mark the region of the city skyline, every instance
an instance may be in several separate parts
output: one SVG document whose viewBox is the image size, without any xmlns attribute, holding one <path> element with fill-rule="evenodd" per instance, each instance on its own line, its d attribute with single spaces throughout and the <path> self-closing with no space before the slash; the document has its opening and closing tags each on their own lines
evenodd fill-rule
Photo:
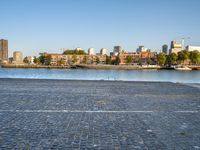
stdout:
<svg viewBox="0 0 200 150">
<path fill-rule="evenodd" d="M 118 45 L 122 46 L 126 50 L 131 51 L 136 50 L 139 45 L 143 45 L 154 50 L 162 50 L 162 45 L 167 44 L 169 47 L 171 40 L 175 39 L 181 41 L 181 37 L 190 37 L 192 38 L 185 41 L 185 45 L 200 45 L 200 32 L 198 28 L 200 24 L 199 12 L 198 7 L 200 3 L 198 0 L 187 1 L 189 0 L 162 1 L 154 0 L 150 2 L 146 0 L 138 1 L 127 0 L 125 1 L 120 0 L 96 1 L 88 0 L 84 1 L 78 0 L 73 1 L 69 0 L 65 1 L 61 0 L 57 2 L 51 0 L 37 1 L 30 1 L 20 0 L 16 2 L 9 0 L 7 1 L 2 1 L 0 5 L 4 6 L 0 9 L 0 16 L 3 21 L 0 25 L 0 38 L 7 39 L 9 40 L 9 56 L 11 56 L 13 51 L 22 51 L 26 55 L 38 55 L 38 53 L 42 51 L 55 52 L 62 52 L 61 48 L 70 49 L 80 47 L 86 50 L 91 47 L 94 47 L 97 52 L 102 48 L 107 48 L 109 52 L 113 51 L 113 46 Z"/>
</svg>

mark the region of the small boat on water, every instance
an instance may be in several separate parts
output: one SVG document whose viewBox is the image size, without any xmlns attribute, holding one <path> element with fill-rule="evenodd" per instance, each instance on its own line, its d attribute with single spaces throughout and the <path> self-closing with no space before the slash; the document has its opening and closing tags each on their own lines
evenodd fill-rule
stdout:
<svg viewBox="0 0 200 150">
<path fill-rule="evenodd" d="M 174 68 L 175 70 L 182 71 L 191 71 L 192 69 L 186 66 L 178 66 Z"/>
</svg>

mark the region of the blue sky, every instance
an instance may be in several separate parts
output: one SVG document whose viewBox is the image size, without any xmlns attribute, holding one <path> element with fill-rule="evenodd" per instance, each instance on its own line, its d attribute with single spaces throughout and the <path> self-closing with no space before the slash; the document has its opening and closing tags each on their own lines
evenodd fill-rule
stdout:
<svg viewBox="0 0 200 150">
<path fill-rule="evenodd" d="M 170 41 L 174 39 L 181 40 L 182 37 L 191 37 L 191 39 L 186 40 L 186 44 L 195 45 L 200 45 L 200 0 L 0 0 L 0 38 L 4 38 L 9 40 L 9 52 L 11 57 L 13 51 L 18 50 L 22 51 L 26 55 L 38 55 L 38 53 L 46 51 L 51 52 L 62 52 L 61 48 L 67 48 L 72 49 L 77 47 L 81 47 L 86 50 L 90 47 L 94 47 L 97 53 L 101 47 L 109 49 L 107 50 L 112 51 L 114 45 L 120 45 L 128 51 L 134 51 L 140 45 L 156 50 L 160 50 L 163 44 L 170 44 Z"/>
</svg>

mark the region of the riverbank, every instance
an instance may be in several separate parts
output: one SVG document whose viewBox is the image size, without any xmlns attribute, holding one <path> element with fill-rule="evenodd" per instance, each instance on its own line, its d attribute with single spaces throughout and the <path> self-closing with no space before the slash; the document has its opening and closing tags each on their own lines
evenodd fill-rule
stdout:
<svg viewBox="0 0 200 150">
<path fill-rule="evenodd" d="M 0 67 L 5 68 L 40 68 L 57 69 L 86 69 L 103 70 L 174 70 L 174 68 L 172 67 L 163 67 L 155 65 L 145 65 L 141 66 L 137 65 L 103 65 L 105 64 L 92 65 L 80 64 L 76 65 L 60 66 L 41 65 L 37 65 L 21 64 L 15 65 L 17 64 L 4 64 Z M 188 66 L 193 70 L 200 70 L 200 66 Z"/>
<path fill-rule="evenodd" d="M 199 147 L 200 131 L 200 114 L 199 110 L 200 104 L 200 97 L 199 95 L 200 89 L 176 83 L 162 82 L 133 82 L 111 81 L 52 80 L 22 79 L 0 79 L 0 114 L 1 132 L 0 149 L 160 149 L 164 150 L 171 149 L 195 149 Z"/>
<path fill-rule="evenodd" d="M 69 69 L 72 67 L 68 66 L 52 66 L 48 65 L 50 66 L 44 65 L 36 65 L 22 64 L 16 64 L 18 65 L 14 64 L 4 64 L 0 67 L 5 68 L 37 68 L 35 69 L 40 68 L 55 69 Z"/>
</svg>

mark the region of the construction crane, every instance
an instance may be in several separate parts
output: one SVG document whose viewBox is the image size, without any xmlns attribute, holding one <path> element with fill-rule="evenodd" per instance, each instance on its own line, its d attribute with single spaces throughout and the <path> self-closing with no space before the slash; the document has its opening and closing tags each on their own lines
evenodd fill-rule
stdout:
<svg viewBox="0 0 200 150">
<path fill-rule="evenodd" d="M 185 45 L 185 41 L 186 39 L 190 39 L 190 37 L 185 37 L 181 38 L 182 40 L 182 48 L 184 51 Z"/>
</svg>

